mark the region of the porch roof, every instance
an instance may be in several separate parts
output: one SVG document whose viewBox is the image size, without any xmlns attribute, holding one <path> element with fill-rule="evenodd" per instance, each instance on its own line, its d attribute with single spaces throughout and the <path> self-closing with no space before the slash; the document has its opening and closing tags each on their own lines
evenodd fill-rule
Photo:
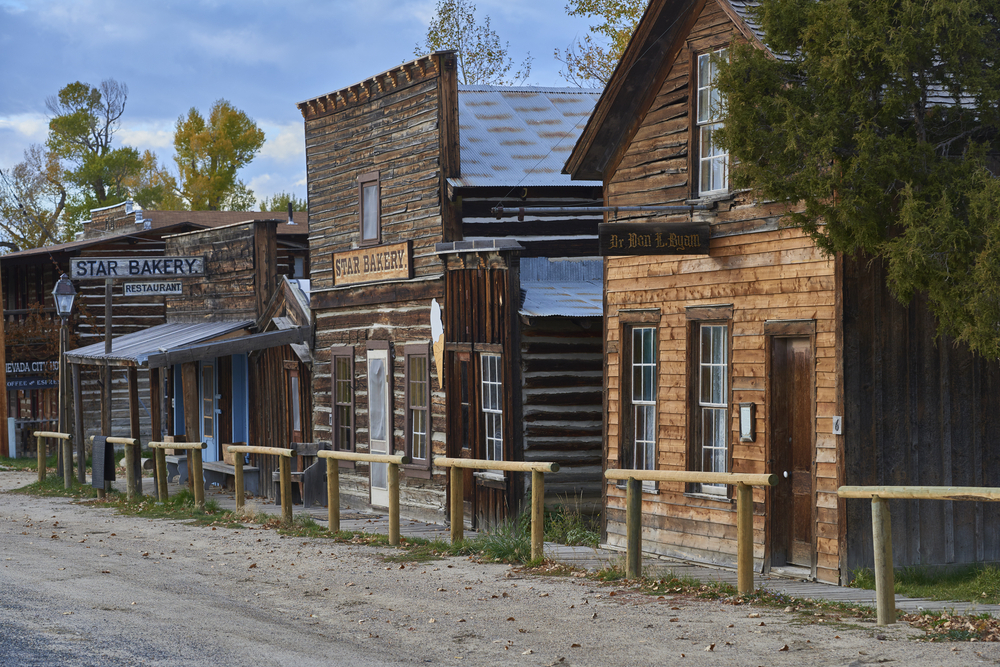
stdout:
<svg viewBox="0 0 1000 667">
<path fill-rule="evenodd" d="M 144 368 L 157 368 L 193 361 L 249 352 L 289 344 L 308 343 L 311 336 L 311 326 L 295 326 L 274 331 L 251 333 L 252 321 L 223 322 L 169 323 L 160 325 L 112 339 L 112 353 L 105 354 L 103 342 L 69 351 L 66 356 L 68 362 L 88 365 L 138 366 Z"/>
</svg>

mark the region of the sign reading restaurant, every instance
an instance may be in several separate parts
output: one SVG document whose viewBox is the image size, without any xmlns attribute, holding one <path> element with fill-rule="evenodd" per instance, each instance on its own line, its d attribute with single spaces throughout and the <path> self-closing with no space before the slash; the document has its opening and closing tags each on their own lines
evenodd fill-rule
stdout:
<svg viewBox="0 0 1000 667">
<path fill-rule="evenodd" d="M 599 244 L 601 256 L 644 255 L 709 255 L 710 228 L 707 222 L 682 223 L 603 223 L 599 225 Z"/>
<path fill-rule="evenodd" d="M 81 257 L 70 259 L 70 277 L 75 280 L 86 279 L 130 278 L 137 279 L 151 279 L 169 277 L 203 276 L 205 272 L 205 257 L 174 257 L 140 258 L 121 257 L 117 258 L 97 258 Z"/>
<path fill-rule="evenodd" d="M 407 279 L 412 278 L 412 253 L 410 241 L 406 241 L 401 243 L 377 246 L 342 252 L 333 253 L 334 286 L 338 286 L 377 281 Z"/>
<path fill-rule="evenodd" d="M 123 284 L 123 296 L 162 295 L 183 295 L 182 282 L 176 281 L 174 282 L 128 282 Z"/>
</svg>

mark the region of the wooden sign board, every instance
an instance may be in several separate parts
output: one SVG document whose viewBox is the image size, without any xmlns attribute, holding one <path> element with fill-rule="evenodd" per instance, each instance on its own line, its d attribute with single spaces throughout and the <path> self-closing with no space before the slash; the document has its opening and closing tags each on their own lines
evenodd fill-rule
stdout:
<svg viewBox="0 0 1000 667">
<path fill-rule="evenodd" d="M 333 254 L 333 270 L 335 286 L 390 280 L 408 279 L 412 277 L 412 249 L 409 240 L 401 243 L 375 246 Z"/>
<path fill-rule="evenodd" d="M 154 282 L 128 282 L 123 284 L 123 296 L 151 296 L 170 295 L 175 296 L 183 294 L 182 283 L 179 281 L 166 282 L 156 281 Z"/>
<path fill-rule="evenodd" d="M 132 258 L 128 257 L 108 258 L 97 258 L 81 257 L 70 259 L 70 278 L 74 280 L 119 278 L 150 279 L 173 277 L 204 276 L 205 272 L 205 257 L 162 257 L 152 258 L 148 257 Z"/>
<path fill-rule="evenodd" d="M 682 223 L 603 223 L 599 225 L 599 244 L 601 256 L 641 255 L 708 255 L 709 251 L 710 228 L 707 222 L 686 222 Z"/>
</svg>

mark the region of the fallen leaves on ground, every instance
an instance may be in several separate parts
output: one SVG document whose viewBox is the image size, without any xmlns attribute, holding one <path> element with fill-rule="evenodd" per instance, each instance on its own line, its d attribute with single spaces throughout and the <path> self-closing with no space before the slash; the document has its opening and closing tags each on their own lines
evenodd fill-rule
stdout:
<svg viewBox="0 0 1000 667">
<path fill-rule="evenodd" d="M 966 616 L 958 614 L 950 614 L 945 611 L 939 615 L 923 613 L 902 615 L 899 619 L 923 630 L 927 633 L 926 641 L 955 641 L 972 640 L 988 642 L 995 642 L 1000 641 L 1000 619 L 994 617 Z"/>
</svg>

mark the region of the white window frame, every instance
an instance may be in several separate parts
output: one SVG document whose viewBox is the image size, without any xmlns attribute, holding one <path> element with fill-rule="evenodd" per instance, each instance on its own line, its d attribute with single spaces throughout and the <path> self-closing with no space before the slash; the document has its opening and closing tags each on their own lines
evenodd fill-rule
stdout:
<svg viewBox="0 0 1000 667">
<path fill-rule="evenodd" d="M 480 355 L 481 373 L 481 410 L 484 422 L 483 437 L 485 459 L 493 461 L 504 461 L 503 442 L 503 384 L 501 355 L 484 353 Z M 501 476 L 501 471 L 494 471 Z"/>
<path fill-rule="evenodd" d="M 727 323 L 705 322 L 697 326 L 698 362 L 697 368 L 698 382 L 697 419 L 701 420 L 697 445 L 697 464 L 702 472 L 728 472 L 729 410 L 728 390 L 729 361 L 728 357 L 729 327 Z M 723 484 L 700 484 L 701 493 L 717 495 L 727 495 L 727 486 Z"/>
<path fill-rule="evenodd" d="M 632 428 L 632 461 L 633 469 L 648 470 L 656 470 L 656 444 L 657 426 L 656 403 L 657 376 L 656 351 L 656 327 L 648 326 L 636 326 L 631 328 L 630 367 L 630 404 Z"/>
<path fill-rule="evenodd" d="M 727 56 L 727 48 L 697 55 L 696 79 L 696 122 L 698 134 L 697 174 L 699 195 L 707 195 L 727 192 L 729 188 L 729 154 L 718 147 L 713 140 L 713 133 L 724 125 L 719 109 L 721 98 L 715 84 L 717 60 Z"/>
</svg>

